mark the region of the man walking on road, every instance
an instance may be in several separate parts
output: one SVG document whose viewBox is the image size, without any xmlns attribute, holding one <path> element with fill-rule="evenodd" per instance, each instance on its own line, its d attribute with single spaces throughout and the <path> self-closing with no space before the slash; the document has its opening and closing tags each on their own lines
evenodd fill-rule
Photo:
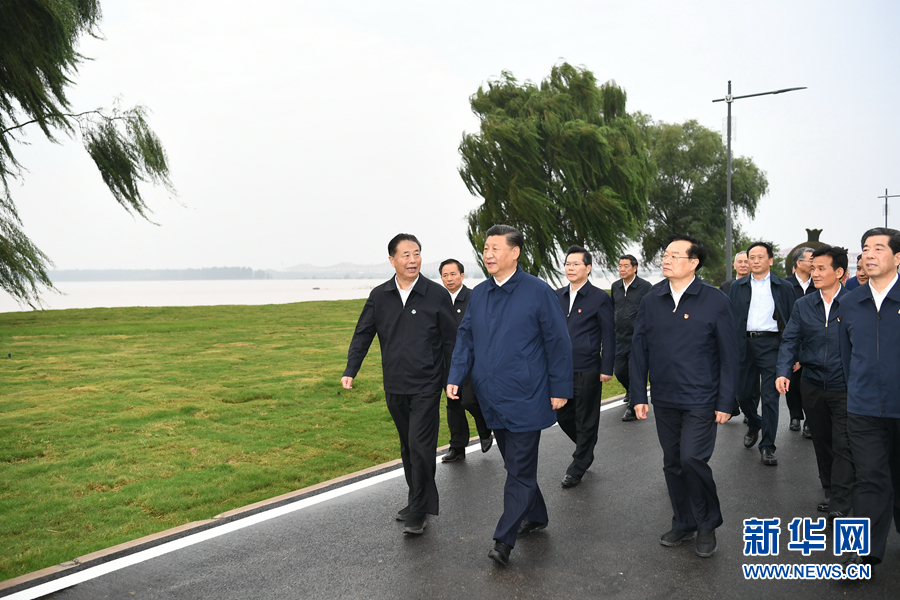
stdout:
<svg viewBox="0 0 900 600">
<path fill-rule="evenodd" d="M 638 419 L 646 419 L 649 411 L 645 381 L 649 378 L 658 436 L 663 452 L 665 478 L 673 510 L 672 529 L 661 536 L 660 543 L 665 546 L 676 546 L 696 536 L 695 553 L 701 557 L 711 557 L 717 548 L 715 531 L 723 522 L 715 484 L 709 462 L 715 446 L 717 425 L 730 420 L 738 369 L 737 344 L 729 300 L 720 291 L 696 278 L 695 273 L 705 262 L 708 253 L 701 243 L 689 236 L 673 235 L 662 257 L 662 271 L 668 282 L 654 287 L 640 305 L 635 326 L 631 358 L 632 400 Z"/>
<path fill-rule="evenodd" d="M 455 399 L 463 382 L 471 374 L 477 396 L 488 426 L 492 428 L 508 474 L 504 490 L 504 509 L 493 536 L 495 543 L 488 556 L 501 565 L 507 565 L 518 536 L 546 528 L 549 520 L 546 506 L 537 482 L 538 450 L 541 430 L 556 423 L 556 412 L 573 394 L 572 348 L 556 294 L 546 283 L 524 272 L 517 263 L 524 246 L 524 239 L 519 231 L 507 225 L 493 225 L 487 232 L 483 255 L 484 268 L 493 276 L 472 290 L 469 306 L 459 327 L 447 385 L 447 398 Z"/>
<path fill-rule="evenodd" d="M 450 449 L 442 458 L 442 462 L 453 462 L 465 458 L 465 449 L 469 442 L 470 433 L 466 410 L 472 415 L 479 436 L 482 452 L 488 452 L 492 445 L 493 438 L 490 430 L 487 426 L 478 403 L 470 377 L 468 377 L 460 388 L 458 400 L 447 399 L 447 420 L 450 433 Z M 464 285 L 465 273 L 463 264 L 454 259 L 447 259 L 441 263 L 439 270 L 443 284 L 450 294 L 453 305 L 454 315 L 458 326 L 465 314 L 470 298 L 470 290 Z"/>
<path fill-rule="evenodd" d="M 615 336 L 612 303 L 608 294 L 590 283 L 588 277 L 592 269 L 592 255 L 580 246 L 571 246 L 568 250 L 565 262 L 565 275 L 571 284 L 557 290 L 560 308 L 565 316 L 572 347 L 574 370 L 572 399 L 557 411 L 557 419 L 560 427 L 576 445 L 572 460 L 562 481 L 562 487 L 567 488 L 577 486 L 594 459 L 594 450 L 598 437 L 602 384 L 612 379 L 615 351 Z"/>
<path fill-rule="evenodd" d="M 637 311 L 643 297 L 651 288 L 651 284 L 637 275 L 638 267 L 638 260 L 633 255 L 624 255 L 620 258 L 618 270 L 620 279 L 612 283 L 610 292 L 614 310 L 614 320 L 616 336 L 615 343 L 616 348 L 614 370 L 615 377 L 624 388 L 626 393 L 624 401 L 627 408 L 621 420 L 626 422 L 637 420 L 630 402 L 629 388 L 630 384 L 629 367 L 632 339 Z"/>
<path fill-rule="evenodd" d="M 397 520 L 405 521 L 403 533 L 416 535 L 423 534 L 426 524 L 426 514 L 438 515 L 438 492 L 435 484 L 436 450 L 440 419 L 440 395 L 444 379 L 444 365 L 451 357 L 455 340 L 456 324 L 449 294 L 440 285 L 420 276 L 421 259 L 419 242 L 414 235 L 398 234 L 388 244 L 389 259 L 396 272 L 395 277 L 372 290 L 360 315 L 348 352 L 347 366 L 341 381 L 344 389 L 350 389 L 376 333 L 380 343 L 386 404 L 399 434 L 401 456 L 408 489 L 408 505 L 398 513 Z"/>
</svg>

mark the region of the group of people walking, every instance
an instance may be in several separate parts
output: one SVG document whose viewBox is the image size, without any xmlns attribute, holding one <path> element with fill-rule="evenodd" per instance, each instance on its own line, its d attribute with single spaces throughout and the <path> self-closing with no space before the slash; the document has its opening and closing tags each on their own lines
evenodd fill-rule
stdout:
<svg viewBox="0 0 900 600">
<path fill-rule="evenodd" d="M 708 255 L 703 243 L 689 236 L 673 235 L 661 257 L 664 280 L 654 286 L 637 276 L 638 262 L 631 254 L 620 257 L 619 276 L 609 294 L 589 283 L 593 259 L 586 249 L 573 245 L 567 252 L 564 272 L 570 284 L 555 290 L 518 267 L 525 241 L 519 230 L 497 224 L 487 231 L 482 263 L 491 277 L 471 290 L 464 285 L 465 265 L 452 258 L 440 264 L 442 286 L 420 276 L 421 245 L 414 235 L 398 234 L 387 247 L 396 276 L 370 292 L 350 344 L 342 385 L 349 389 L 376 334 L 380 341 L 387 406 L 397 428 L 408 491 L 407 505 L 396 514 L 406 535 L 422 535 L 429 515 L 439 514 L 435 478 L 441 389 L 446 389 L 450 447 L 442 462 L 463 461 L 470 434 L 466 412 L 472 414 L 483 453 L 496 441 L 507 471 L 503 509 L 488 556 L 505 566 L 518 537 L 546 528 L 550 519 L 536 478 L 540 432 L 556 422 L 576 446 L 561 486 L 576 487 L 592 463 L 598 434 L 602 384 L 616 377 L 626 389 L 625 422 L 646 419 L 652 402 L 673 514 L 671 529 L 660 537 L 660 544 L 673 547 L 696 537 L 695 550 L 700 557 L 713 556 L 717 547 L 715 531 L 723 522 L 710 463 L 718 425 L 743 412 L 748 426 L 743 445 L 758 448 L 763 465 L 775 466 L 780 392 L 788 396 L 792 430 L 804 425 L 812 439 L 825 498 L 818 508 L 832 517 L 870 517 L 873 535 L 870 555 L 850 557 L 853 562 L 881 562 L 892 515 L 900 531 L 900 319 L 900 287 L 895 286 L 900 258 L 900 232 L 879 227 L 863 235 L 861 265 L 868 277 L 852 294 L 840 284 L 847 270 L 847 253 L 839 248 L 800 249 L 794 256 L 795 277 L 783 280 L 771 273 L 773 247 L 757 241 L 734 260 L 739 278 L 716 289 L 695 277 Z"/>
</svg>

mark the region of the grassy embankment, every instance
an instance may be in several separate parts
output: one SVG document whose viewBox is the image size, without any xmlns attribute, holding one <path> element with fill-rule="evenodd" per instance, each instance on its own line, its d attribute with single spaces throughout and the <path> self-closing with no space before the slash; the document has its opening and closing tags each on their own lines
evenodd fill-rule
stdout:
<svg viewBox="0 0 900 600">
<path fill-rule="evenodd" d="M 191 521 L 208 519 L 222 512 L 398 458 L 397 434 L 383 401 L 379 353 L 376 341 L 351 391 L 342 391 L 339 381 L 346 359 L 346 350 L 363 300 L 254 306 L 96 309 L 0 314 L 0 581 Z M 616 381 L 604 386 L 604 397 L 623 392 Z M 443 410 L 440 446 L 449 441 Z"/>
</svg>

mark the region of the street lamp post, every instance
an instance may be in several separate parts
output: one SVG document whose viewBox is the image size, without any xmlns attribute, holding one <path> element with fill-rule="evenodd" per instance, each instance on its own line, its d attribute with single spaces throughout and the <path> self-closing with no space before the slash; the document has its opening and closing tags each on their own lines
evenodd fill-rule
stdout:
<svg viewBox="0 0 900 600">
<path fill-rule="evenodd" d="M 732 281 L 731 271 L 733 246 L 732 233 L 732 202 L 731 198 L 732 182 L 731 121 L 731 105 L 734 100 L 758 96 L 779 94 L 808 88 L 802 87 L 788 88 L 774 91 L 738 96 L 732 96 L 731 80 L 728 80 L 728 91 L 725 98 L 715 99 L 711 102 L 718 102 L 725 101 L 727 104 L 727 123 L 726 127 L 727 135 L 727 186 L 726 209 L 726 263 L 725 267 L 726 275 L 726 281 Z"/>
<path fill-rule="evenodd" d="M 889 227 L 888 226 L 888 219 L 889 209 L 888 200 L 889 198 L 900 197 L 900 195 L 888 195 L 888 190 L 886 187 L 884 196 L 880 196 L 877 198 L 884 198 L 885 202 L 884 208 L 885 224 L 885 228 Z"/>
</svg>

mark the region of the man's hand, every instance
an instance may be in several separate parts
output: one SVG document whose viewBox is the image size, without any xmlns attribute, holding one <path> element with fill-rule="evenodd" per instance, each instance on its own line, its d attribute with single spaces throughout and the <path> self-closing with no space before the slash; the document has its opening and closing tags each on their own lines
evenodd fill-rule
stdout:
<svg viewBox="0 0 900 600">
<path fill-rule="evenodd" d="M 790 383 L 790 379 L 784 376 L 776 378 L 775 384 L 777 391 L 781 394 L 785 394 L 789 391 Z"/>
<path fill-rule="evenodd" d="M 448 384 L 446 388 L 446 395 L 448 399 L 454 399 L 454 400 L 458 399 L 458 385 Z"/>
<path fill-rule="evenodd" d="M 798 362 L 797 362 L 793 365 L 792 370 L 792 372 L 794 372 L 798 371 L 801 367 L 800 363 Z"/>
<path fill-rule="evenodd" d="M 341 378 L 341 383 L 344 389 L 352 389 L 352 383 L 354 378 L 345 376 Z"/>
<path fill-rule="evenodd" d="M 557 410 L 565 406 L 568 400 L 565 398 L 551 398 L 551 405 L 553 410 Z"/>
<path fill-rule="evenodd" d="M 635 404 L 634 406 L 635 416 L 639 419 L 646 419 L 649 412 L 649 404 Z"/>
<path fill-rule="evenodd" d="M 599 378 L 601 383 L 606 383 L 612 380 L 612 375 L 610 375 L 600 374 Z"/>
<path fill-rule="evenodd" d="M 722 412 L 718 411 L 715 411 L 715 422 L 718 424 L 724 424 L 732 417 L 731 413 Z"/>
</svg>

